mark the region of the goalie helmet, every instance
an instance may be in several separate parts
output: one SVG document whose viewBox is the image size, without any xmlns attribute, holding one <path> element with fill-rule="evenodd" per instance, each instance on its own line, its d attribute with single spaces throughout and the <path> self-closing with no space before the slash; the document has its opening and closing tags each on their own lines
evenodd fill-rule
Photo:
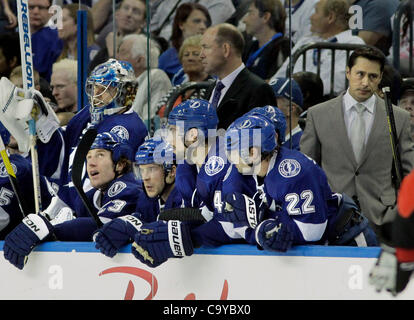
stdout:
<svg viewBox="0 0 414 320">
<path fill-rule="evenodd" d="M 135 176 L 139 177 L 139 165 L 151 164 L 155 163 L 163 166 L 165 174 L 166 175 L 171 171 L 172 167 L 175 163 L 175 156 L 173 148 L 169 143 L 161 139 L 152 138 L 145 141 L 138 149 L 135 155 L 134 170 Z"/>
<path fill-rule="evenodd" d="M 123 139 L 117 135 L 111 132 L 104 132 L 98 134 L 89 150 L 96 149 L 104 149 L 112 152 L 112 160 L 114 161 L 115 165 L 123 155 L 125 157 L 129 160 L 133 161 L 134 152 L 127 140 Z"/>
<path fill-rule="evenodd" d="M 90 104 L 91 123 L 95 125 L 99 123 L 106 117 L 119 112 L 130 108 L 134 101 L 138 85 L 134 73 L 132 66 L 127 62 L 114 59 L 109 59 L 108 61 L 97 66 L 91 73 L 86 82 L 86 86 L 85 90 Z"/>
<path fill-rule="evenodd" d="M 261 149 L 261 153 L 273 151 L 277 146 L 275 127 L 270 119 L 265 116 L 257 114 L 258 115 L 245 115 L 237 119 L 228 127 L 225 138 L 227 153 L 236 149 L 241 157 L 247 164 L 248 162 L 250 147 L 258 147 Z"/>
<path fill-rule="evenodd" d="M 209 129 L 217 129 L 218 119 L 216 111 L 211 105 L 208 101 L 200 99 L 191 99 L 183 102 L 176 107 L 172 109 L 168 116 L 168 125 L 174 125 L 178 127 L 184 126 L 184 135 L 190 128 L 197 128 L 201 130 L 206 138 L 208 137 Z"/>
<path fill-rule="evenodd" d="M 282 144 L 285 140 L 285 134 L 287 125 L 286 123 L 286 119 L 282 111 L 278 108 L 274 106 L 268 105 L 267 106 L 261 107 L 257 107 L 245 114 L 248 115 L 262 115 L 267 117 L 272 121 L 276 131 L 278 135 L 278 140 L 279 144 Z"/>
</svg>

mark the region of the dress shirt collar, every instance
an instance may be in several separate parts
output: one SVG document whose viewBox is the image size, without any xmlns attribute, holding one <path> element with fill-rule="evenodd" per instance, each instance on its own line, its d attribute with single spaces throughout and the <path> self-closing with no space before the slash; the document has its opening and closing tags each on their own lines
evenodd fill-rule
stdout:
<svg viewBox="0 0 414 320">
<path fill-rule="evenodd" d="M 222 82 L 226 89 L 228 89 L 231 85 L 235 79 L 238 75 L 245 67 L 244 63 L 241 64 L 241 65 L 228 75 L 219 81 L 221 81 Z"/>
<path fill-rule="evenodd" d="M 348 88 L 347 90 L 343 97 L 344 104 L 345 110 L 343 111 L 347 112 L 355 105 L 358 103 L 350 94 Z M 370 98 L 362 102 L 361 102 L 371 114 L 373 114 L 376 101 L 376 96 L 374 93 Z"/>
</svg>

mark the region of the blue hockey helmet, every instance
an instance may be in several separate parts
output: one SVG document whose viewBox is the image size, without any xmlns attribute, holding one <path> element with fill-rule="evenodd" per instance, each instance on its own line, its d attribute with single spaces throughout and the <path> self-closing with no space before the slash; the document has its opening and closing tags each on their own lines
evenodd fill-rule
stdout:
<svg viewBox="0 0 414 320">
<path fill-rule="evenodd" d="M 209 129 L 217 129 L 218 119 L 216 111 L 211 105 L 208 101 L 201 99 L 191 99 L 183 102 L 171 110 L 168 116 L 168 125 L 174 125 L 179 127 L 184 125 L 184 135 L 190 128 L 197 128 L 201 130 L 207 139 L 209 133 Z"/>
<path fill-rule="evenodd" d="M 10 141 L 10 138 L 11 134 L 10 133 L 0 121 L 0 133 L 1 139 L 2 139 L 5 146 L 7 146 L 8 145 Z"/>
<path fill-rule="evenodd" d="M 157 164 L 163 165 L 164 169 L 168 171 L 171 170 L 172 166 L 175 162 L 175 156 L 174 151 L 172 145 L 162 139 L 152 138 L 145 141 L 138 149 L 135 155 L 135 165 L 140 165 L 156 163 Z"/>
<path fill-rule="evenodd" d="M 285 116 L 281 110 L 275 106 L 267 105 L 268 106 L 261 107 L 257 107 L 249 111 L 246 115 L 262 115 L 267 117 L 272 121 L 276 131 L 278 135 L 278 140 L 279 144 L 282 144 L 285 140 L 285 134 L 287 125 Z"/>
<path fill-rule="evenodd" d="M 98 124 L 106 117 L 119 112 L 130 108 L 135 98 L 138 85 L 135 76 L 134 71 L 130 63 L 123 61 L 119 61 L 115 59 L 109 59 L 108 61 L 95 67 L 86 81 L 86 86 L 85 90 L 89 100 L 91 119 L 91 124 Z"/>
<path fill-rule="evenodd" d="M 303 95 L 300 87 L 298 83 L 293 79 L 285 78 L 279 77 L 281 78 L 276 78 L 270 81 L 269 84 L 272 88 L 274 92 L 276 98 L 281 97 L 285 98 L 289 100 L 291 98 L 293 103 L 297 104 L 301 108 L 303 108 Z M 291 89 L 290 86 L 290 82 L 292 85 L 292 96 L 290 93 Z"/>
<path fill-rule="evenodd" d="M 104 132 L 98 134 L 95 139 L 90 149 L 104 149 L 112 152 L 112 160 L 114 161 L 115 165 L 123 155 L 125 157 L 129 160 L 133 161 L 134 153 L 133 149 L 129 144 L 127 140 L 123 139 L 116 134 L 111 132 Z"/>
<path fill-rule="evenodd" d="M 243 160 L 248 164 L 249 153 L 250 147 L 260 147 L 261 153 L 268 152 L 272 152 L 277 147 L 275 127 L 272 122 L 268 117 L 258 114 L 254 115 L 244 115 L 235 120 L 227 129 L 225 138 L 226 140 L 226 148 L 227 152 L 232 152 L 233 150 L 237 150 Z"/>
</svg>

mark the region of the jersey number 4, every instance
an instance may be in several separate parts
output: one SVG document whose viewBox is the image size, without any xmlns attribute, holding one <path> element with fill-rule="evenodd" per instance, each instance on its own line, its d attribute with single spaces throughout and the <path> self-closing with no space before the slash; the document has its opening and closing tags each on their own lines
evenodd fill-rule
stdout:
<svg viewBox="0 0 414 320">
<path fill-rule="evenodd" d="M 297 215 L 313 213 L 315 212 L 315 207 L 312 203 L 314 196 L 313 197 L 313 192 L 310 190 L 303 190 L 299 196 L 297 193 L 290 193 L 285 196 L 285 201 L 288 202 L 287 209 L 288 214 L 291 215 Z M 300 200 L 304 200 L 301 206 L 299 207 L 298 205 Z"/>
</svg>

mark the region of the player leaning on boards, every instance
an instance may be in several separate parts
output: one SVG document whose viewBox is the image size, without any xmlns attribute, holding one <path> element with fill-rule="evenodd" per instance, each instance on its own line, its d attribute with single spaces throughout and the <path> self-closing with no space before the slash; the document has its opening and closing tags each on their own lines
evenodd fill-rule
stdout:
<svg viewBox="0 0 414 320">
<path fill-rule="evenodd" d="M 127 142 L 113 133 L 105 132 L 97 135 L 86 157 L 87 165 L 87 173 L 94 189 L 87 193 L 89 201 L 93 202 L 95 212 L 103 223 L 107 223 L 113 219 L 133 212 L 137 204 L 139 186 L 132 172 L 131 162 L 134 153 Z M 30 214 L 14 229 L 6 236 L 4 246 L 4 257 L 19 269 L 23 269 L 28 256 L 35 246 L 43 241 L 53 240 L 52 236 L 61 241 L 92 241 L 92 235 L 97 228 L 95 220 L 90 216 L 81 202 L 74 208 L 67 207 L 59 198 L 55 197 L 48 208 L 38 215 Z M 53 218 L 50 222 L 48 217 Z"/>
<path fill-rule="evenodd" d="M 175 176 L 176 168 L 175 157 L 172 146 L 159 138 L 153 138 L 145 141 L 138 149 L 135 155 L 134 169 L 134 173 L 137 178 L 142 181 L 143 189 L 138 198 L 137 205 L 134 214 L 114 219 L 95 232 L 94 239 L 97 248 L 105 255 L 112 258 L 119 250 L 123 246 L 133 241 L 135 235 L 139 230 L 142 224 L 146 222 L 152 222 L 158 219 L 163 220 L 161 211 L 180 207 L 183 199 L 175 187 Z"/>
</svg>

